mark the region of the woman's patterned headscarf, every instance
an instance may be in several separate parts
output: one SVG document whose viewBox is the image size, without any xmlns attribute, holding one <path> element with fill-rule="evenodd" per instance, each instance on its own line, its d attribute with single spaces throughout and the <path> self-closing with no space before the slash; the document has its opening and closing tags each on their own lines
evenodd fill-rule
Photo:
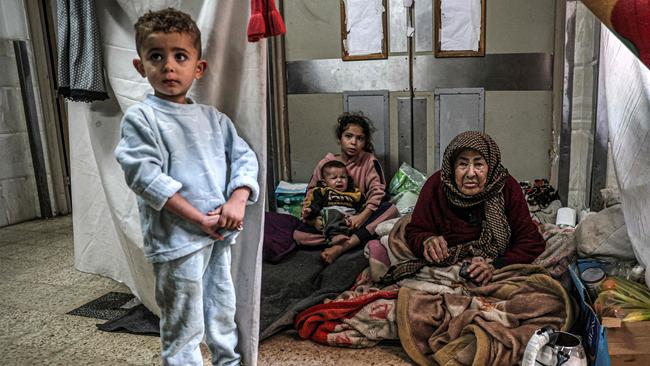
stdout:
<svg viewBox="0 0 650 366">
<path fill-rule="evenodd" d="M 445 150 L 441 171 L 441 177 L 446 198 L 452 204 L 463 208 L 470 207 L 483 203 L 485 216 L 480 236 L 477 240 L 465 243 L 448 248 L 448 257 L 442 261 L 432 264 L 423 259 L 418 259 L 407 261 L 391 266 L 381 280 L 385 284 L 393 283 L 418 272 L 423 266 L 432 265 L 440 267 L 450 266 L 467 257 L 481 256 L 486 259 L 493 259 L 504 253 L 509 243 L 511 231 L 505 214 L 504 199 L 502 191 L 509 172 L 501 165 L 499 148 L 493 139 L 486 134 L 474 131 L 468 131 L 460 134 L 453 139 Z M 470 148 L 481 154 L 488 164 L 488 172 L 483 192 L 470 196 L 463 194 L 455 184 L 454 163 L 461 152 Z"/>
<path fill-rule="evenodd" d="M 471 207 L 483 203 L 484 207 L 485 219 L 479 239 L 450 249 L 452 252 L 448 258 L 451 263 L 445 265 L 453 264 L 459 259 L 472 256 L 481 256 L 493 259 L 505 252 L 510 239 L 510 228 L 505 214 L 504 199 L 502 191 L 509 172 L 501 165 L 500 150 L 495 141 L 487 134 L 475 131 L 468 131 L 457 135 L 449 144 L 445 151 L 442 164 L 441 175 L 445 196 L 451 204 L 464 208 Z M 460 153 L 469 149 L 473 150 L 481 154 L 488 164 L 488 173 L 483 191 L 473 196 L 464 195 L 456 185 L 454 170 L 455 162 Z"/>
</svg>

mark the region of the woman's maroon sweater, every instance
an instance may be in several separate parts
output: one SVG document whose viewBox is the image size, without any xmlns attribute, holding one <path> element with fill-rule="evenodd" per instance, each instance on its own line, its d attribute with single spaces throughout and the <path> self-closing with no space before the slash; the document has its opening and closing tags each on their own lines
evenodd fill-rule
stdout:
<svg viewBox="0 0 650 366">
<path fill-rule="evenodd" d="M 407 243 L 414 254 L 423 257 L 423 241 L 432 236 L 442 235 L 450 247 L 478 239 L 482 229 L 481 225 L 484 215 L 482 203 L 470 208 L 462 208 L 449 204 L 445 196 L 439 170 L 431 176 L 424 185 L 421 191 L 412 215 L 412 219 L 406 228 L 405 235 Z M 505 212 L 511 231 L 510 242 L 505 253 L 494 260 L 493 265 L 497 268 L 514 263 L 530 263 L 542 253 L 545 247 L 544 241 L 530 215 L 528 207 L 519 184 L 512 176 L 507 176 L 503 190 L 505 205 Z"/>
</svg>

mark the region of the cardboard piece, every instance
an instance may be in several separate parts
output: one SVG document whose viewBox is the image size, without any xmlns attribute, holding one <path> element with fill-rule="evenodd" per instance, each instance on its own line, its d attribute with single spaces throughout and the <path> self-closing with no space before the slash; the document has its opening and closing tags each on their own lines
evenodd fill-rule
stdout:
<svg viewBox="0 0 650 366">
<path fill-rule="evenodd" d="M 606 329 L 607 340 L 607 344 L 610 356 L 610 365 L 645 366 L 650 365 L 650 321 L 642 321 L 640 322 L 630 322 L 622 323 L 621 327 Z"/>
<path fill-rule="evenodd" d="M 601 321 L 603 327 L 606 328 L 619 328 L 623 325 L 621 319 L 613 317 L 603 317 Z"/>
</svg>

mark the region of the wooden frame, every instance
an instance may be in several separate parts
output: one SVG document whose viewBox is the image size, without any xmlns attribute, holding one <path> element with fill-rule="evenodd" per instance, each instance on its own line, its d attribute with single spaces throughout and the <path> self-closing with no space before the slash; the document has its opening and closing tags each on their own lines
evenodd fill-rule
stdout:
<svg viewBox="0 0 650 366">
<path fill-rule="evenodd" d="M 388 56 L 387 29 L 387 0 L 382 0 L 384 10 L 382 14 L 382 51 L 378 53 L 374 53 L 362 55 L 349 55 L 346 47 L 347 33 L 347 19 L 345 5 L 345 0 L 340 0 L 341 34 L 341 40 L 342 60 L 347 61 L 363 60 L 382 59 L 386 59 Z"/>
<path fill-rule="evenodd" d="M 435 20 L 434 22 L 435 28 L 434 32 L 435 36 L 434 42 L 435 44 L 435 48 L 434 52 L 436 57 L 478 57 L 485 56 L 486 10 L 486 0 L 477 0 L 481 2 L 481 30 L 479 40 L 479 47 L 477 51 L 471 50 L 441 50 L 441 42 L 440 35 L 442 22 L 441 21 L 441 1 L 455 1 L 453 0 L 434 0 L 434 14 Z"/>
</svg>

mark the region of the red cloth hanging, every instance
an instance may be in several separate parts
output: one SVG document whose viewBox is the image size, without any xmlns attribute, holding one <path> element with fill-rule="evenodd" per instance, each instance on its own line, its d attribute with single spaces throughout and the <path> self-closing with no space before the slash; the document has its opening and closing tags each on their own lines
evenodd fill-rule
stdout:
<svg viewBox="0 0 650 366">
<path fill-rule="evenodd" d="M 251 13 L 247 33 L 249 42 L 255 42 L 267 37 L 284 34 L 286 30 L 284 22 L 275 5 L 273 0 L 251 0 Z"/>
<path fill-rule="evenodd" d="M 635 45 L 641 60 L 646 66 L 650 67 L 650 0 L 618 0 L 611 12 L 611 20 L 614 30 Z"/>
</svg>

